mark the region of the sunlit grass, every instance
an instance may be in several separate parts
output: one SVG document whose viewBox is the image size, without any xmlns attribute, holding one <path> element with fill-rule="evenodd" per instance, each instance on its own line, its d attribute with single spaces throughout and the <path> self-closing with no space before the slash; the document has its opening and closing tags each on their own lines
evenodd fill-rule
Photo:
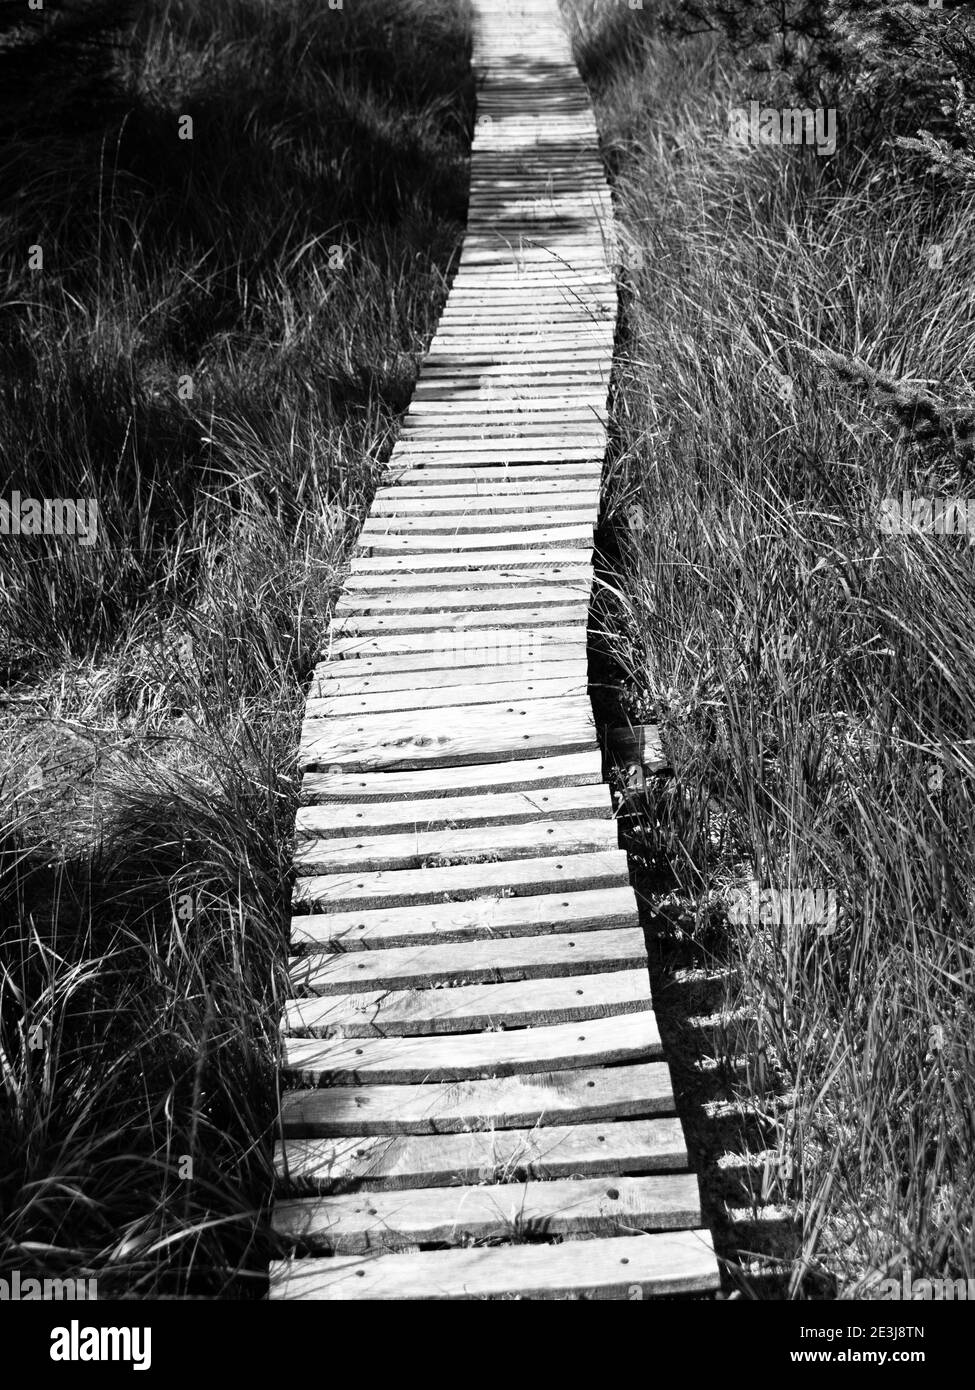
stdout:
<svg viewBox="0 0 975 1390">
<path fill-rule="evenodd" d="M 971 835 L 975 758 L 975 609 L 968 537 L 883 535 L 875 522 L 883 496 L 968 496 L 975 492 L 968 425 L 973 403 L 973 196 L 926 180 L 852 107 L 842 113 L 848 138 L 831 161 L 805 149 L 732 147 L 724 137 L 740 74 L 716 38 L 671 42 L 653 34 L 653 19 L 578 4 L 579 35 L 626 238 L 644 254 L 628 271 L 612 421 L 618 438 L 603 524 L 603 546 L 616 554 L 615 645 L 635 718 L 659 720 L 676 775 L 650 838 L 665 851 L 702 924 L 713 922 L 745 879 L 778 888 L 832 886 L 841 905 L 837 931 L 727 923 L 720 937 L 738 964 L 736 1009 L 753 1023 L 741 1046 L 749 1061 L 741 1098 L 779 1114 L 779 1151 L 789 1159 L 773 1192 L 801 1215 L 803 1244 L 790 1272 L 793 1295 L 822 1273 L 861 1293 L 876 1273 L 972 1277 L 975 1083 L 972 1034 L 975 860 Z"/>
</svg>

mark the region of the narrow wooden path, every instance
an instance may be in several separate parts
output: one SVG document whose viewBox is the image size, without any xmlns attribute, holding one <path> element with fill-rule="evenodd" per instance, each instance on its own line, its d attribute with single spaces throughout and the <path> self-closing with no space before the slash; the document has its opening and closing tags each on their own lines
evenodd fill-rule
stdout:
<svg viewBox="0 0 975 1390">
<path fill-rule="evenodd" d="M 599 751 L 587 687 L 587 624 L 616 310 L 609 202 L 591 109 L 553 0 L 477 0 L 478 119 L 472 155 L 469 225 L 457 275 L 383 487 L 367 519 L 310 697 L 301 748 L 303 792 L 297 823 L 293 998 L 287 1005 L 275 1228 L 296 1252 L 271 1268 L 271 1297 L 291 1299 L 649 1296 L 715 1289 L 718 1279 L 652 1010 L 644 942 Z"/>
</svg>

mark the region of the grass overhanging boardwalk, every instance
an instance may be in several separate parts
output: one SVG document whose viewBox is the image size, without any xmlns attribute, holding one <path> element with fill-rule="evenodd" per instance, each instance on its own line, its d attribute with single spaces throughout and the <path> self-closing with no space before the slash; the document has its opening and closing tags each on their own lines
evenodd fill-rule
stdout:
<svg viewBox="0 0 975 1390">
<path fill-rule="evenodd" d="M 300 753 L 304 782 L 297 829 L 292 991 L 284 1016 L 283 1083 L 274 1226 L 295 1252 L 271 1266 L 271 1298 L 306 1299 L 654 1296 L 715 1290 L 718 1276 L 652 1010 L 644 942 L 599 751 L 587 687 L 587 624 L 616 310 L 610 207 L 591 110 L 554 0 L 477 0 L 474 58 L 479 84 L 468 229 L 456 277 L 390 465 L 364 529 L 309 697 Z"/>
</svg>

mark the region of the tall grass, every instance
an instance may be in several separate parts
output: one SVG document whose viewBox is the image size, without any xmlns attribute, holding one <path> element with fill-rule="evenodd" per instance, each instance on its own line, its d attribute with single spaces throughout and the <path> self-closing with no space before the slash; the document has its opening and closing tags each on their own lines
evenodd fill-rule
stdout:
<svg viewBox="0 0 975 1390">
<path fill-rule="evenodd" d="M 304 678 L 318 653 L 349 540 L 354 537 L 437 317 L 464 220 L 471 105 L 467 0 L 358 0 L 338 11 L 309 0 L 152 0 L 98 52 L 97 74 L 52 88 L 42 110 L 24 113 L 25 83 L 12 83 L 1 172 L 3 303 L 0 319 L 0 496 L 95 499 L 99 518 L 94 545 L 66 538 L 1 536 L 0 624 L 3 674 L 0 1014 L 1 1264 L 27 1273 L 97 1276 L 100 1295 L 260 1294 L 267 1248 L 260 1217 L 269 1192 L 280 971 L 285 961 L 297 738 Z M 49 55 L 24 43 L 19 70 L 50 73 Z"/>
<path fill-rule="evenodd" d="M 580 58 L 591 82 L 625 240 L 643 251 L 628 271 L 613 413 L 616 449 L 602 529 L 602 547 L 616 555 L 613 604 L 616 656 L 627 674 L 632 716 L 659 719 L 676 774 L 647 834 L 668 855 L 706 943 L 738 964 L 729 1017 L 743 1018 L 741 1102 L 770 1116 L 781 1161 L 769 1195 L 798 1216 L 802 1236 L 787 1273 L 793 1297 L 832 1284 L 842 1296 L 871 1296 L 885 1277 L 974 1277 L 975 961 L 973 811 L 975 760 L 975 590 L 968 537 L 882 534 L 876 523 L 880 500 L 909 488 L 916 496 L 973 496 L 970 436 L 975 360 L 973 194 L 929 179 L 894 144 L 898 112 L 858 105 L 852 85 L 839 111 L 841 143 L 832 160 L 794 147 L 737 148 L 726 140 L 728 107 L 752 98 L 782 101 L 712 34 L 679 41 L 656 31 L 653 15 L 582 0 L 571 8 Z M 840 909 L 837 930 L 726 920 L 731 893 L 752 878 L 768 888 L 833 887 Z M 762 1265 L 740 1252 L 739 1284 L 754 1293 Z"/>
</svg>

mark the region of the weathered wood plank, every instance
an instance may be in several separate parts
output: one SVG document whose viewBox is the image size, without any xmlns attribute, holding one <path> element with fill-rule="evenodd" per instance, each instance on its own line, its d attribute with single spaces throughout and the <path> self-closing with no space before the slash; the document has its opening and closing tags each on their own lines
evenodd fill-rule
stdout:
<svg viewBox="0 0 975 1390">
<path fill-rule="evenodd" d="M 586 503 L 563 511 L 556 507 L 540 512 L 501 509 L 496 512 L 465 507 L 458 499 L 444 499 L 444 507 L 414 515 L 409 510 L 372 514 L 361 532 L 371 538 L 376 535 L 397 534 L 407 537 L 420 536 L 425 542 L 428 535 L 439 540 L 441 533 L 453 533 L 459 530 L 477 534 L 518 530 L 534 527 L 587 526 L 591 529 L 595 523 L 598 495 L 594 494 Z M 490 448 L 495 449 L 498 445 L 491 441 Z"/>
<path fill-rule="evenodd" d="M 370 988 L 407 989 L 433 989 L 455 980 L 468 984 L 551 978 L 646 967 L 646 948 L 640 927 L 625 928 L 549 934 L 536 937 L 512 936 L 493 941 L 483 939 L 452 944 L 442 943 L 348 953 L 310 954 L 294 958 L 291 964 L 291 985 L 303 994 L 342 994 Z"/>
<path fill-rule="evenodd" d="M 421 601 L 430 593 L 432 602 L 439 602 L 436 592 L 461 591 L 473 601 L 479 601 L 485 590 L 495 590 L 499 597 L 523 587 L 533 589 L 540 601 L 554 589 L 563 588 L 574 593 L 590 593 L 593 579 L 591 563 L 571 561 L 543 569 L 514 563 L 507 566 L 481 566 L 429 573 L 404 571 L 389 573 L 354 568 L 345 581 L 345 597 L 340 603 L 368 602 L 376 595 L 384 604 L 388 594 L 395 603 L 397 594 L 415 601 Z"/>
<path fill-rule="evenodd" d="M 660 1057 L 662 1048 L 654 1014 L 649 1011 L 605 1019 L 500 1032 L 400 1038 L 371 1038 L 322 1040 L 284 1037 L 282 1069 L 301 1084 L 321 1086 L 372 1084 L 402 1084 L 462 1080 L 548 1070 L 560 1070 L 649 1060 Z"/>
<path fill-rule="evenodd" d="M 577 423 L 594 424 L 606 428 L 603 403 L 597 402 L 577 408 L 568 397 L 549 396 L 521 398 L 506 394 L 475 401 L 442 402 L 439 406 L 433 402 L 417 402 L 417 410 L 411 410 L 406 418 L 416 424 L 444 429 L 457 425 L 482 428 L 486 432 L 496 426 L 517 429 L 529 424 L 542 428 L 548 421 L 557 421 L 561 425 Z M 580 474 L 584 481 L 600 481 L 590 465 L 583 464 L 581 468 L 590 470 L 588 478 Z M 570 465 L 559 465 L 564 470 Z"/>
<path fill-rule="evenodd" d="M 368 701 L 368 708 L 374 710 L 424 709 L 471 703 L 496 703 L 516 697 L 546 698 L 564 686 L 564 696 L 579 696 L 587 687 L 587 658 L 581 653 L 566 659 L 519 663 L 499 669 L 497 665 L 478 667 L 435 667 L 422 672 L 390 672 L 379 676 L 372 667 L 363 674 L 342 678 L 349 662 L 313 678 L 306 704 L 306 718 L 337 711 L 345 706 L 352 714 L 366 708 L 361 701 Z"/>
<path fill-rule="evenodd" d="M 527 364 L 518 363 L 494 368 L 476 368 L 463 375 L 454 368 L 435 373 L 417 383 L 414 399 L 423 404 L 458 406 L 467 404 L 482 405 L 512 397 L 523 400 L 543 402 L 562 399 L 567 392 L 577 392 L 581 400 L 594 401 L 604 410 L 609 381 L 608 375 L 601 366 L 588 370 L 557 365 L 551 372 L 545 372 L 545 363 L 534 373 Z M 550 466 L 556 463 L 563 468 L 573 461 L 546 460 Z M 484 459 L 476 461 L 479 467 L 497 466 Z M 444 461 L 431 460 L 428 466 L 447 467 Z M 422 467 L 421 460 L 410 460 L 410 467 Z M 597 461 L 595 457 L 578 462 L 593 464 Z"/>
<path fill-rule="evenodd" d="M 450 827 L 512 825 L 542 818 L 546 820 L 612 818 L 613 810 L 608 788 L 601 784 L 545 788 L 534 791 L 506 792 L 476 796 L 443 796 L 403 801 L 364 803 L 331 802 L 324 805 L 298 807 L 294 833 L 300 839 L 328 836 L 356 836 L 364 831 L 369 834 L 435 830 Z"/>
<path fill-rule="evenodd" d="M 587 1123 L 600 1120 L 673 1114 L 674 1102 L 669 1069 L 665 1063 L 649 1062 L 609 1068 L 589 1067 L 569 1071 L 519 1074 L 464 1082 L 441 1083 L 426 1081 L 417 1085 L 374 1085 L 294 1090 L 281 1094 L 282 1137 L 340 1137 L 344 1135 L 374 1135 L 452 1133 L 494 1127 L 499 1129 Z"/>
<path fill-rule="evenodd" d="M 635 1293 L 660 1296 L 718 1289 L 720 1282 L 710 1234 L 704 1230 L 646 1234 L 550 1244 L 522 1244 L 368 1256 L 342 1256 L 271 1264 L 271 1299 L 322 1300 L 431 1300 L 493 1298 L 565 1298 L 632 1299 Z"/>
<path fill-rule="evenodd" d="M 334 618 L 330 626 L 330 636 L 335 641 L 366 636 L 435 633 L 440 639 L 447 633 L 462 631 L 467 634 L 486 629 L 494 630 L 505 627 L 530 628 L 535 626 L 586 627 L 589 615 L 589 602 L 588 595 L 573 598 L 568 602 L 548 604 L 544 603 L 525 608 L 503 605 L 483 609 L 476 605 L 434 608 L 421 605 L 419 612 L 412 608 L 366 613 L 346 610 Z"/>
<path fill-rule="evenodd" d="M 405 833 L 358 834 L 353 836 L 302 840 L 297 846 L 292 860 L 297 875 L 396 869 L 418 869 L 432 860 L 448 860 L 453 864 L 478 861 L 488 857 L 502 861 L 608 850 L 618 847 L 618 830 L 613 819 L 559 820 L 537 819 L 530 822 L 433 830 L 415 830 Z"/>
<path fill-rule="evenodd" d="M 400 1192 L 379 1190 L 322 1199 L 280 1201 L 275 1204 L 272 1226 L 278 1237 L 303 1251 L 354 1254 L 434 1244 L 588 1234 L 612 1236 L 648 1231 L 688 1229 L 699 1226 L 701 1217 L 697 1180 L 692 1174 L 519 1182 L 489 1186 L 437 1187 Z"/>
<path fill-rule="evenodd" d="M 592 581 L 592 569 L 581 572 L 581 581 L 541 584 L 517 581 L 498 575 L 495 587 L 472 584 L 471 576 L 458 575 L 456 591 L 441 587 L 408 586 L 401 580 L 388 581 L 382 587 L 385 592 L 360 593 L 361 586 L 346 586 L 345 595 L 335 607 L 337 618 L 383 616 L 391 614 L 443 613 L 452 610 L 472 611 L 511 608 L 529 611 L 544 606 L 566 608 L 581 603 L 588 604 Z"/>
<path fill-rule="evenodd" d="M 282 1022 L 282 1031 L 291 1036 L 332 1038 L 393 1037 L 472 1032 L 492 1028 L 520 1028 L 567 1023 L 649 1010 L 652 1002 L 646 968 L 484 985 L 453 985 L 449 988 L 396 991 L 385 988 L 360 993 L 294 999 L 288 1002 Z"/>
<path fill-rule="evenodd" d="M 372 689 L 402 689 L 405 678 L 415 674 L 417 688 L 441 687 L 445 681 L 456 680 L 467 683 L 499 679 L 518 668 L 531 668 L 545 677 L 565 670 L 567 661 L 585 670 L 586 654 L 576 634 L 567 634 L 561 628 L 562 640 L 551 640 L 544 634 L 540 642 L 536 631 L 505 628 L 456 634 L 455 642 L 426 641 L 402 652 L 383 650 L 388 639 L 368 638 L 356 639 L 368 644 L 359 660 L 348 651 L 320 664 L 314 671 L 311 693 L 315 698 L 326 698 L 333 688 L 332 681 L 372 681 Z"/>
<path fill-rule="evenodd" d="M 387 523 L 367 523 L 360 534 L 359 548 L 370 553 L 410 551 L 412 564 L 418 564 L 419 553 L 474 551 L 479 549 L 494 552 L 524 548 L 574 548 L 582 544 L 591 546 L 593 538 L 593 520 L 580 524 L 569 524 L 547 527 L 532 527 L 530 519 L 522 530 L 486 531 L 477 532 L 466 528 L 448 533 L 425 533 L 422 538 L 390 528 Z"/>
<path fill-rule="evenodd" d="M 348 682 L 349 688 L 359 684 L 358 694 L 339 694 L 345 683 L 338 681 L 325 683 L 322 697 L 308 697 L 305 709 L 305 718 L 348 717 L 358 713 L 389 713 L 451 708 L 516 700 L 521 697 L 562 700 L 583 695 L 588 687 L 585 662 L 581 659 L 573 663 L 551 663 L 547 672 L 561 673 L 568 668 L 572 674 L 556 674 L 551 678 L 515 680 L 511 683 L 486 681 L 460 685 L 433 685 L 423 688 L 411 688 L 404 677 L 386 677 L 393 688 L 382 690 L 371 688 L 361 690 L 362 682 Z M 462 679 L 465 668 L 438 672 L 441 680 Z M 378 678 L 374 684 L 381 685 L 384 678 Z M 497 668 L 491 668 L 493 675 L 499 674 Z"/>
<path fill-rule="evenodd" d="M 529 760 L 478 764 L 466 764 L 455 767 L 402 772 L 358 773 L 336 768 L 324 773 L 306 773 L 301 784 L 301 802 L 307 805 L 329 800 L 351 801 L 358 804 L 377 801 L 410 800 L 434 794 L 472 795 L 492 791 L 536 791 L 541 787 L 582 785 L 602 782 L 601 757 L 594 749 L 581 753 Z"/>
<path fill-rule="evenodd" d="M 400 488 L 426 487 L 446 496 L 490 494 L 500 487 L 502 491 L 512 491 L 529 483 L 551 488 L 570 486 L 577 482 L 587 486 L 600 478 L 599 466 L 593 462 L 584 462 L 499 465 L 468 464 L 458 467 L 442 464 L 433 458 L 390 467 L 385 481 Z"/>
<path fill-rule="evenodd" d="M 619 886 L 629 882 L 627 858 L 621 850 L 596 853 L 409 870 L 360 872 L 356 874 L 312 875 L 298 879 L 293 888 L 293 903 L 297 911 L 317 906 L 348 910 L 353 908 L 407 906 L 444 900 L 474 898 L 498 889 L 512 896 Z"/>
<path fill-rule="evenodd" d="M 440 626 L 416 633 L 384 634 L 335 638 L 324 655 L 340 674 L 361 674 L 368 670 L 367 661 L 376 673 L 412 669 L 455 669 L 461 666 L 479 666 L 525 664 L 534 661 L 580 659 L 586 650 L 585 637 L 577 625 L 524 624 L 512 620 L 512 611 L 498 610 L 495 625 L 451 626 L 446 618 Z"/>
<path fill-rule="evenodd" d="M 421 487 L 405 488 L 395 485 L 379 490 L 370 513 L 377 516 L 418 516 L 429 518 L 436 514 L 466 517 L 476 513 L 538 512 L 541 525 L 556 511 L 584 512 L 598 503 L 601 488 L 595 481 L 586 490 L 531 492 L 526 489 L 509 488 L 505 491 L 473 491 L 466 497 Z"/>
<path fill-rule="evenodd" d="M 393 553 L 368 556 L 359 554 L 352 560 L 352 572 L 362 574 L 402 574 L 415 575 L 439 571 L 454 572 L 463 567 L 473 570 L 494 567 L 516 567 L 522 570 L 531 568 L 545 570 L 552 566 L 592 565 L 592 534 L 587 530 L 584 545 L 548 548 L 543 545 L 525 549 L 488 549 L 467 554 L 452 552 L 439 554 L 416 546 L 407 554 Z"/>
<path fill-rule="evenodd" d="M 461 902 L 433 903 L 422 906 L 299 915 L 291 919 L 291 943 L 294 950 L 346 952 L 454 942 L 492 941 L 510 937 L 535 937 L 555 933 L 568 933 L 638 927 L 638 914 L 634 892 L 628 885 L 613 888 L 510 898 L 487 895 Z"/>
<path fill-rule="evenodd" d="M 476 342 L 462 340 L 439 342 L 434 340 L 423 368 L 424 385 L 469 385 L 478 379 L 501 375 L 543 377 L 546 385 L 554 378 L 564 385 L 576 379 L 579 384 L 588 386 L 607 379 L 608 369 L 605 352 L 597 345 L 577 342 L 555 348 L 545 348 L 529 338 L 506 343 Z"/>
<path fill-rule="evenodd" d="M 361 1188 L 399 1191 L 421 1187 L 642 1173 L 687 1168 L 688 1158 L 682 1125 L 677 1118 L 658 1118 L 512 1130 L 496 1129 L 460 1134 L 355 1136 L 338 1139 L 293 1139 L 275 1146 L 275 1171 L 279 1191 L 350 1191 Z"/>
<path fill-rule="evenodd" d="M 586 698 L 561 701 L 523 701 L 516 705 L 501 704 L 432 712 L 362 715 L 347 719 L 305 721 L 298 753 L 299 767 L 309 770 L 338 765 L 351 770 L 426 768 L 468 762 L 479 763 L 586 751 L 594 745 L 592 710 Z"/>
</svg>

